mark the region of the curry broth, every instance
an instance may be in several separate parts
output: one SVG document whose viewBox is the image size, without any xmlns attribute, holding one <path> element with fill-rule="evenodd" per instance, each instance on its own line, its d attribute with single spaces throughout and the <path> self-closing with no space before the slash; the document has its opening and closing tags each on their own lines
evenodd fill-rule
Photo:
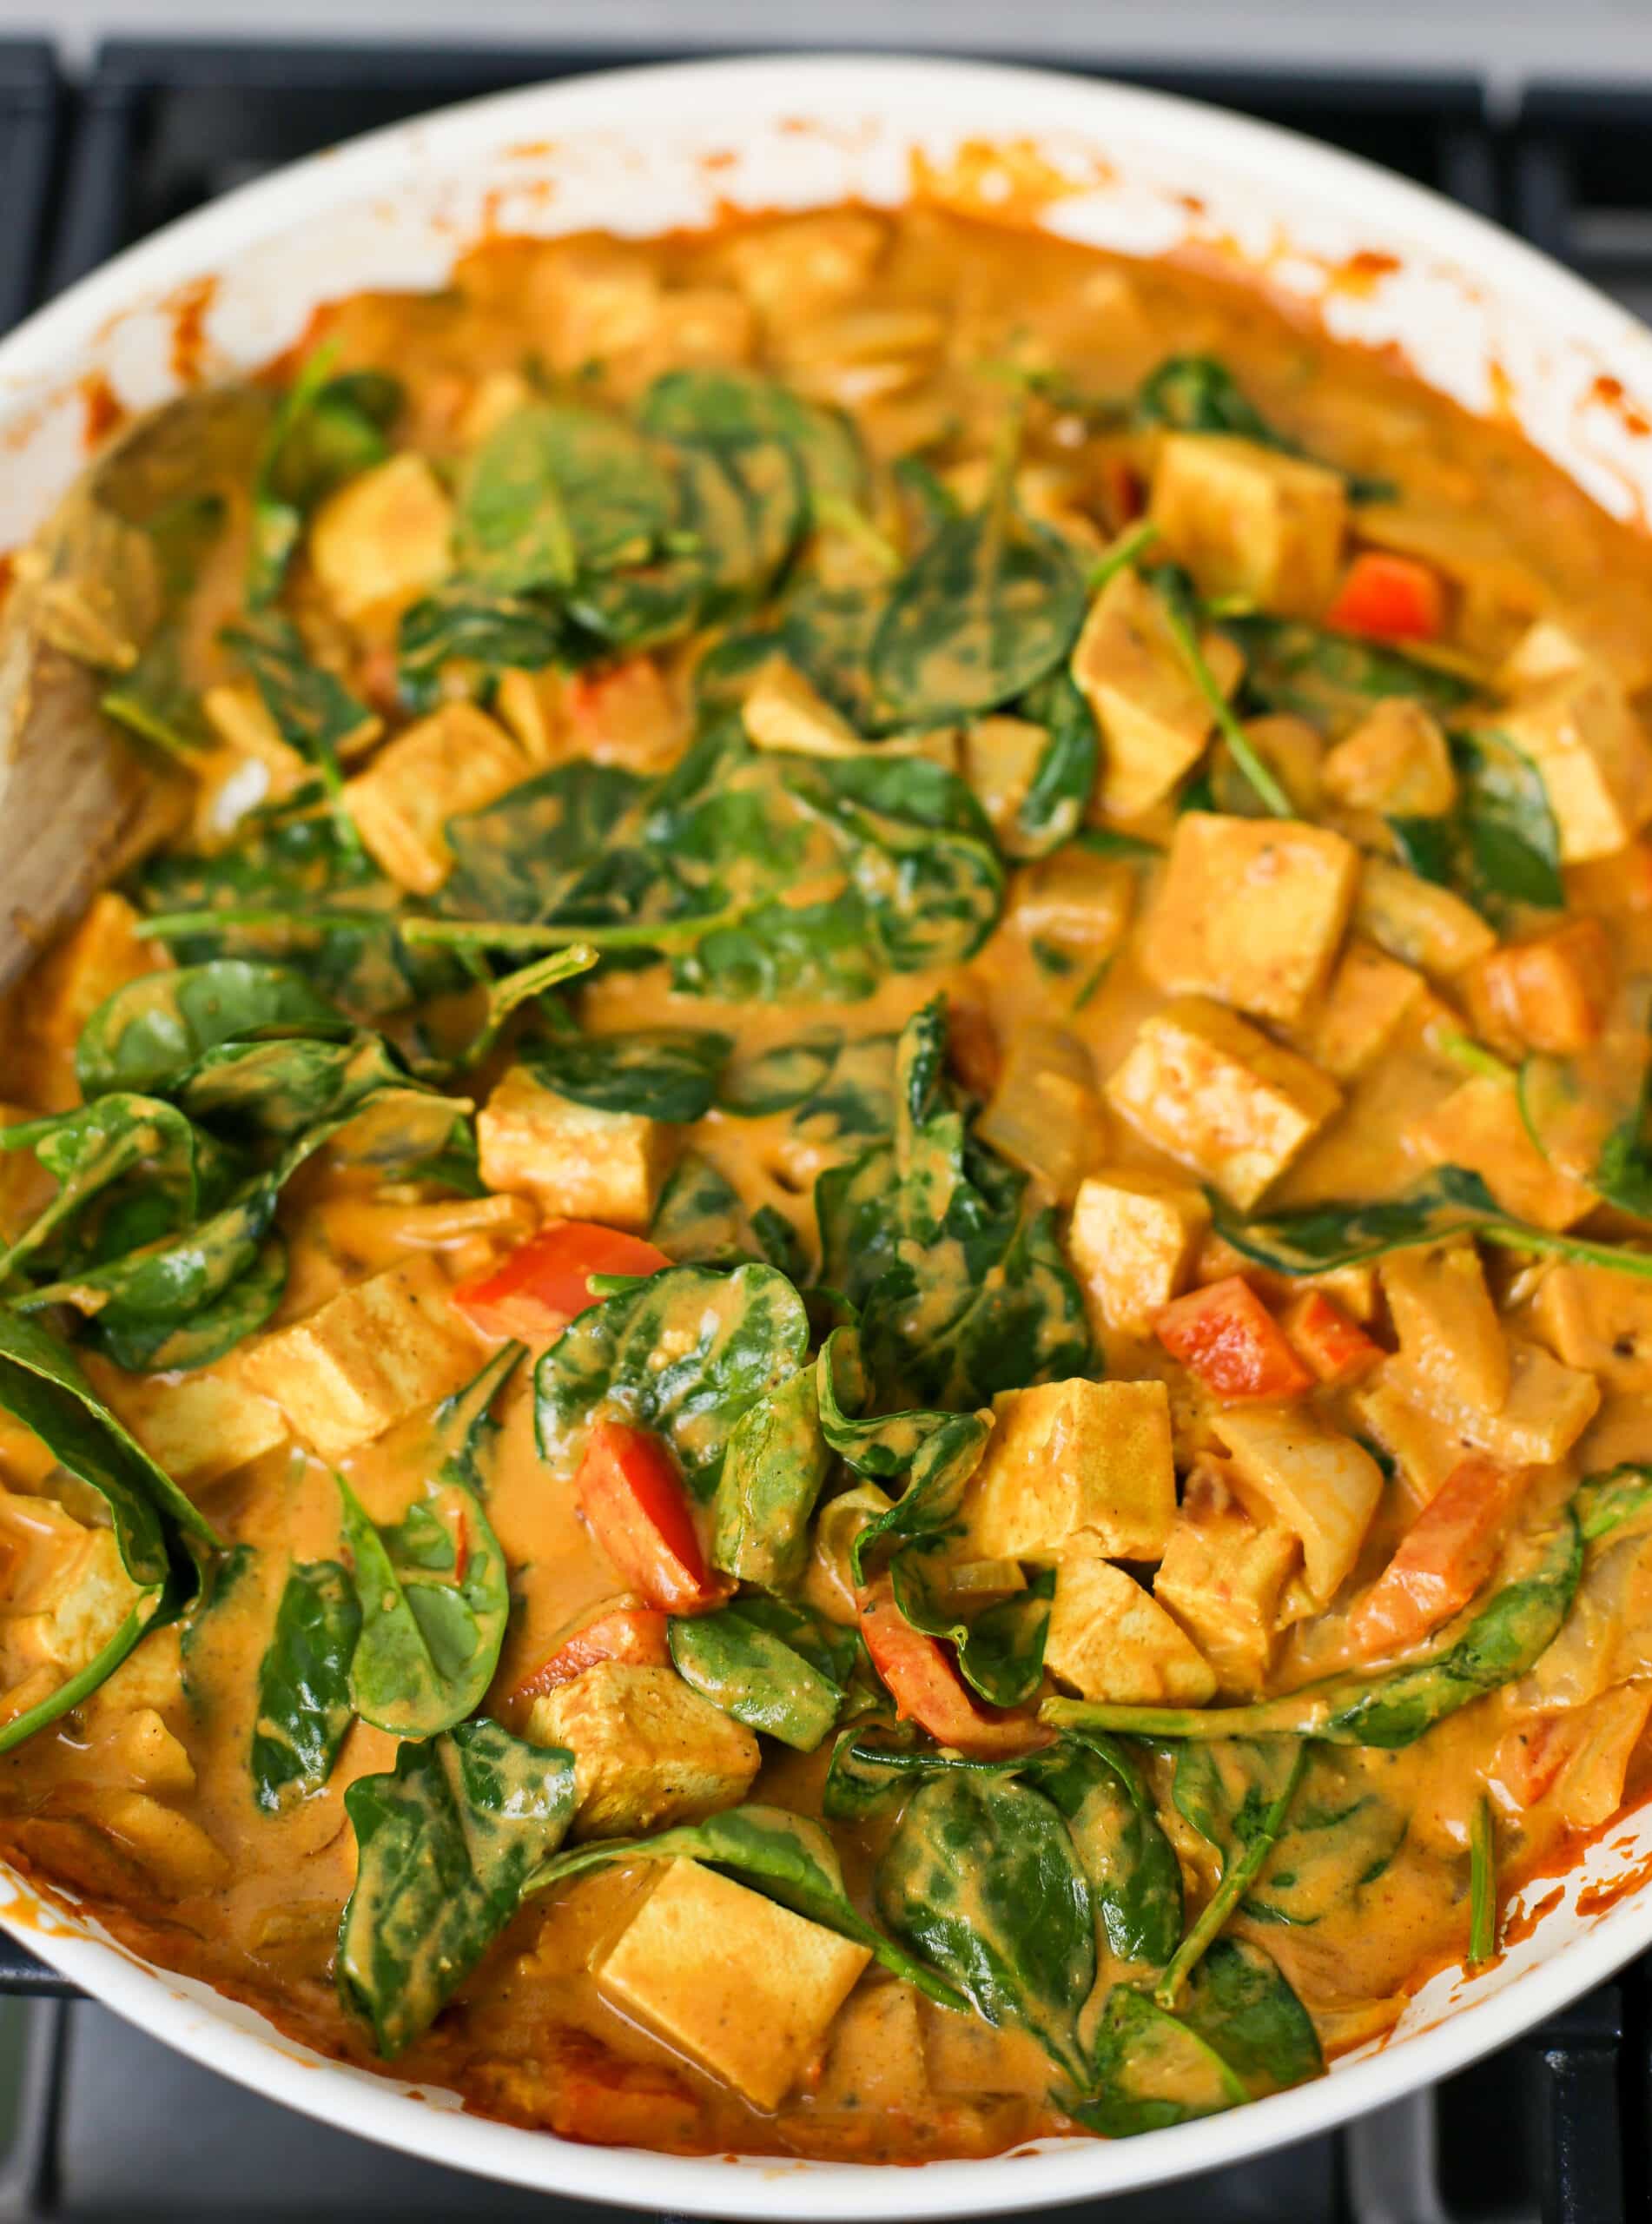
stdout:
<svg viewBox="0 0 1652 2224">
<path fill-rule="evenodd" d="M 624 404 L 677 363 L 750 361 L 852 415 L 878 465 L 921 451 L 971 500 L 1014 383 L 981 367 L 1010 361 L 1063 382 L 1040 389 L 1021 467 L 1057 487 L 1074 546 L 1092 562 L 1132 525 L 1153 461 L 1153 435 L 1061 397 L 1126 394 L 1168 355 L 1217 355 L 1281 440 L 1388 489 L 1349 512 L 1355 542 L 1421 559 L 1446 581 L 1450 619 L 1424 661 L 1487 683 L 1537 619 L 1558 615 L 1635 696 L 1652 679 L 1646 624 L 1652 556 L 1505 427 L 1472 422 L 1389 365 L 1335 348 L 1255 295 L 1181 268 L 1120 262 L 1058 242 L 914 209 L 888 219 L 854 210 L 776 264 L 784 222 L 652 243 L 492 242 L 467 256 L 439 297 L 363 295 L 322 313 L 334 372 L 393 370 L 403 391 L 394 445 L 458 468 L 489 414 L 569 377 L 588 324 L 593 398 Z M 437 1459 L 426 1410 L 330 1463 L 285 1440 L 204 1487 L 202 1502 L 223 1539 L 250 1550 L 209 1611 L 147 1637 L 97 1691 L 0 1761 L 6 1850 L 32 1873 L 86 1894 L 113 1928 L 163 1963 L 207 1978 L 326 2051 L 371 2063 L 373 2049 L 334 1992 L 336 1929 L 357 1866 L 344 1790 L 393 1765 L 397 1740 L 355 1719 L 326 1782 L 278 1814 L 254 1804 L 248 1774 L 261 1669 L 288 1565 L 341 1556 L 335 1464 L 375 1522 L 397 1521 Z M 763 2110 L 605 1998 L 597 1973 L 655 1879 L 651 1864 L 631 1860 L 529 1901 L 431 2029 L 395 2062 L 397 2075 L 456 2088 L 476 2109 L 567 2135 L 671 2148 L 903 2161 L 997 2151 L 1064 2126 L 1049 2064 L 1026 2033 L 956 2016 L 871 1970 L 792 2093 Z M 1332 2054 L 1384 2030 L 1422 1974 L 1465 1950 L 1473 1815 L 1520 1724 L 1554 1724 L 1529 1675 L 1460 1709 L 1403 1750 L 1333 1749 L 1383 1847 L 1366 1876 L 1326 1872 L 1326 1900 L 1282 1923 L 1240 1911 L 1232 1928 L 1273 1956 Z M 750 1058 L 816 1024 L 893 1037 L 938 994 L 953 1014 L 952 1062 L 965 1088 L 991 1096 L 1008 1045 L 1031 1021 L 1062 1029 L 1105 1081 L 1166 1001 L 1140 940 L 1159 870 L 1120 857 L 1097 899 L 1126 906 L 1136 925 L 1100 963 L 1046 946 L 1015 923 L 1045 864 L 1012 861 L 1004 919 L 967 961 L 889 973 L 864 996 L 770 1002 L 684 991 L 665 963 L 611 968 L 576 992 L 580 1026 L 598 1036 L 662 1026 L 721 1030 Z M 425 1181 L 391 1182 L 324 1151 L 286 1184 L 278 1209 L 288 1274 L 268 1334 L 410 1256 L 433 1257 L 449 1281 L 473 1281 L 537 1224 L 532 1200 L 492 1215 Z M 1414 1134 L 1478 1071 L 1514 1062 L 1460 982 L 1434 976 L 1326 1127 L 1268 1190 L 1268 1215 L 1328 1199 L 1388 1197 L 1417 1179 Z M 486 1503 L 511 1573 L 512 1612 L 484 1713 L 521 1735 L 525 1679 L 626 1585 L 535 1444 L 529 1361 L 500 1398 Z M 813 1244 L 815 1180 L 849 1154 L 783 1113 L 739 1117 L 715 1106 L 676 1137 L 727 1179 L 747 1216 L 765 1211 Z M 1289 1626 L 1259 1688 L 1280 1695 L 1369 1658 L 1349 1638 L 1350 1612 L 1421 1512 L 1429 1461 L 1391 1440 L 1383 1495 L 1338 1595 Z M 1520 1498 L 1504 1559 L 1554 1523 L 1577 1479 L 1652 1453 L 1631 1330 L 1592 1420 Z M 340 619 L 301 548 L 285 590 L 312 651 L 396 725 L 394 601 Z M 1619 1009 L 1652 982 L 1652 869 L 1636 840 L 1566 872 L 1569 902 L 1609 921 Z M 1091 1294 L 1090 1323 L 1108 1379 L 1168 1382 L 1182 1481 L 1222 1443 L 1208 1398 L 1146 1327 L 1120 1327 Z M 6 1090 L 23 1114 L 74 1103 L 74 1033 L 54 1019 L 52 958 L 11 1002 Z M 183 655 L 198 690 L 239 680 L 218 632 L 241 609 L 249 538 L 247 501 L 232 493 L 228 519 L 187 603 Z M 669 710 L 643 744 L 589 712 L 572 746 L 652 774 L 681 753 L 696 638 L 657 651 Z M 1564 1768 L 1523 1806 L 1503 1789 L 1497 1806 L 1501 1883 L 1536 1866 L 1583 1820 Z M 156 1789 L 128 1733 L 134 1710 L 153 1710 L 185 1757 L 160 1798 L 185 1828 L 175 1845 L 123 1834 L 116 1794 Z M 1595 1700 L 1652 1673 L 1637 1561 L 1623 1594 L 1590 1607 L 1616 1661 Z M 1546 1342 L 1545 1261 L 1502 1248 L 1487 1254 L 1503 1327 Z M 1216 1851 L 1173 1804 L 1168 1748 L 1145 1764 L 1193 1908 L 1216 1886 Z M 1176 1175 L 1177 1162 L 1090 1092 L 1087 1168 Z M 831 1741 L 806 1755 L 767 1743 L 755 1797 L 817 1817 Z M 875 1869 L 895 1822 L 889 1811 L 832 1830 L 855 1904 L 876 1919 Z M 139 1434 L 179 1373 L 128 1380 L 105 1359 L 92 1377 Z M 1370 1268 L 1325 1278 L 1386 1350 L 1393 1333 Z M 1241 1270 L 1275 1307 L 1290 1285 L 1206 1238 L 1195 1284 Z M 1632 1719 L 1605 1765 L 1609 1807 L 1641 1784 L 1644 1744 Z M 1375 1428 L 1353 1385 L 1315 1393 L 1324 1420 L 1368 1444 Z M 40 1456 L 8 1423 L 0 1469 L 17 1493 L 41 1487 Z M 1177 827 L 1175 796 L 1128 821 L 1130 835 L 1163 849 Z M 809 1604 L 852 1625 L 854 1598 L 816 1565 Z M 512 1062 L 509 1036 L 462 1088 L 480 1104 Z M 482 998 L 451 996 L 431 1032 L 463 1039 Z M 1090 2024 L 1112 1979 L 1140 1975 L 1104 1942 Z M 1626 1022 L 1618 1082 L 1633 1094 L 1644 1048 Z M 50 1191 L 5 1195 L 10 1236 Z M 1465 1446 L 1438 1413 L 1430 1425 L 1444 1466 Z M 854 545 L 828 551 L 842 579 L 860 578 Z M 1634 1234 L 1634 1221 L 1596 1213 L 1590 1231 Z"/>
</svg>

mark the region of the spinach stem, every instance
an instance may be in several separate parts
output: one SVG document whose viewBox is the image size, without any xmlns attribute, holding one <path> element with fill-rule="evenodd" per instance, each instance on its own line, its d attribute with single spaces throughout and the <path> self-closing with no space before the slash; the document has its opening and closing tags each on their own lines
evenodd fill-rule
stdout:
<svg viewBox="0 0 1652 2224">
<path fill-rule="evenodd" d="M 563 982 L 587 971 L 598 962 L 598 952 L 590 945 L 576 943 L 532 961 L 489 985 L 486 1014 L 481 1029 L 456 1061 L 460 1069 L 476 1063 L 492 1049 L 507 1019 L 524 1003 Z"/>
<path fill-rule="evenodd" d="M 1257 796 L 1273 816 L 1289 820 L 1298 815 L 1288 795 L 1245 733 L 1208 665 L 1193 631 L 1168 596 L 1160 598 L 1166 626 L 1235 760 Z"/>
<path fill-rule="evenodd" d="M 1185 1983 L 1237 1908 L 1262 1867 L 1279 1837 L 1305 1773 L 1310 1751 L 1305 1742 L 1298 1747 L 1286 1781 L 1239 1857 L 1227 1864 L 1217 1888 L 1154 1986 L 1153 1999 L 1160 2009 L 1173 2012 Z"/>
<path fill-rule="evenodd" d="M 1475 1808 L 1470 1825 L 1470 1923 L 1467 1966 L 1472 1972 L 1496 1957 L 1497 1949 L 1497 1913 L 1495 1820 L 1490 1797 L 1483 1792 Z"/>
<path fill-rule="evenodd" d="M 1470 1074 L 1513 1085 L 1517 1079 L 1516 1073 L 1507 1063 L 1465 1033 L 1459 1030 L 1445 1033 L 1437 1038 L 1438 1049 L 1444 1056 Z"/>
<path fill-rule="evenodd" d="M 830 490 L 820 490 L 812 498 L 813 513 L 817 522 L 841 533 L 863 552 L 886 577 L 896 576 L 903 568 L 903 558 L 893 541 L 854 503 Z"/>
<path fill-rule="evenodd" d="M 1120 572 L 1134 562 L 1138 556 L 1159 536 L 1160 529 L 1152 519 L 1143 519 L 1120 533 L 1096 559 L 1087 576 L 1087 589 L 1093 594 L 1099 592 Z"/>
<path fill-rule="evenodd" d="M 745 915 L 743 906 L 732 905 L 719 910 L 673 920 L 591 925 L 413 918 L 401 922 L 399 930 L 405 942 L 415 946 L 482 947 L 525 952 L 552 943 L 558 950 L 578 946 L 594 952 L 607 949 L 669 947 L 692 942 L 719 928 L 737 923 Z M 566 944 L 564 937 L 577 936 L 578 944 Z"/>
</svg>

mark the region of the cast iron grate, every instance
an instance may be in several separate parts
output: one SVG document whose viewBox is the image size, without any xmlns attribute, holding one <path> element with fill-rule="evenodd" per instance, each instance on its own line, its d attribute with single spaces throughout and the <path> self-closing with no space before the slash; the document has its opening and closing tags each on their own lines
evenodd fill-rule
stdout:
<svg viewBox="0 0 1652 2224">
<path fill-rule="evenodd" d="M 4 226 L 0 228 L 0 331 L 10 328 L 32 305 L 40 281 L 62 104 L 61 85 L 51 50 L 43 41 L 0 41 L 0 209 L 4 209 Z"/>
</svg>

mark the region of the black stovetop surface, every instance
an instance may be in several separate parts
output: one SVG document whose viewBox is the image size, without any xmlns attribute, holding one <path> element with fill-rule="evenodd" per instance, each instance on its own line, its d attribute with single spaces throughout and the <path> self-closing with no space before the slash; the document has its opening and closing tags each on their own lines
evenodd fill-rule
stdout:
<svg viewBox="0 0 1652 2224">
<path fill-rule="evenodd" d="M 0 329 L 117 250 L 221 191 L 318 148 L 444 103 L 523 83 L 685 50 L 615 50 L 571 43 L 530 50 L 117 42 L 104 46 L 83 83 L 65 86 L 44 43 L 0 40 Z M 582 2224 L 609 2212 L 489 2185 L 311 2123 L 185 2061 L 89 2002 L 48 1996 L 24 1957 L 0 1948 L 0 2221 L 237 2219 L 239 2224 L 527 2217 Z M 1652 2214 L 1652 1969 L 1643 1964 L 1502 2055 L 1345 2130 L 1168 2189 L 1086 2205 L 1102 2224 L 1618 2224 Z M 1233 107 L 1365 156 L 1489 215 L 1572 265 L 1644 315 L 1652 313 L 1652 85 L 1535 85 L 1494 122 L 1483 87 L 1469 78 L 1291 76 L 1133 67 L 1111 73 Z"/>
</svg>

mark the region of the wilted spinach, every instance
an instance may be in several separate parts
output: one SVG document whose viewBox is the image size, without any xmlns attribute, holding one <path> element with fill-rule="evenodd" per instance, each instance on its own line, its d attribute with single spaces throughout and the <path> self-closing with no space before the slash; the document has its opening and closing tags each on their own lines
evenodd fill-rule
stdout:
<svg viewBox="0 0 1652 2224">
<path fill-rule="evenodd" d="M 1045 1642 L 1054 1587 L 1054 1570 L 1037 1571 L 1023 1591 L 993 1604 L 969 1618 L 961 1617 L 940 1588 L 945 1570 L 930 1570 L 920 1552 L 899 1552 L 889 1565 L 895 1603 L 903 1618 L 915 1628 L 951 1644 L 963 1679 L 991 1705 L 1007 1709 L 1024 1704 L 1038 1689 L 1042 1679 Z"/>
<path fill-rule="evenodd" d="M 1246 439 L 1279 453 L 1301 458 L 1306 452 L 1272 426 L 1243 393 L 1225 364 L 1215 356 L 1186 353 L 1166 359 L 1139 386 L 1132 414 L 1137 425 L 1161 425 L 1179 432 L 1230 435 Z M 1397 491 L 1391 481 L 1344 473 L 1351 500 L 1371 502 L 1394 500 Z"/>
<path fill-rule="evenodd" d="M 334 819 L 340 841 L 348 848 L 358 840 L 342 802 L 341 753 L 374 724 L 373 715 L 334 672 L 313 663 L 295 627 L 285 617 L 268 612 L 222 630 L 221 641 L 247 665 L 265 707 L 284 742 L 316 767 L 334 807 Z"/>
<path fill-rule="evenodd" d="M 703 1118 L 713 1102 L 718 1075 L 733 1046 L 731 1037 L 710 1030 L 660 1028 L 607 1036 L 562 1035 L 524 1046 L 520 1060 L 537 1080 L 562 1096 L 602 1111 L 638 1115 L 665 1122 L 689 1123 Z"/>
<path fill-rule="evenodd" d="M 377 370 L 330 375 L 337 349 L 327 345 L 312 354 L 281 398 L 269 424 L 254 479 L 248 601 L 254 609 L 271 601 L 279 592 L 309 511 L 345 480 L 383 460 L 388 453 L 386 434 L 402 407 L 399 381 Z"/>
<path fill-rule="evenodd" d="M 1078 832 L 1094 787 L 1100 753 L 1099 738 L 1089 705 L 1064 668 L 1047 675 L 1014 707 L 1016 715 L 1044 728 L 1047 738 L 1028 790 L 1018 804 L 1010 826 L 999 831 L 999 844 L 1005 855 L 1018 860 L 1035 859 L 1050 854 Z"/>
<path fill-rule="evenodd" d="M 801 1752 L 812 1752 L 823 1743 L 835 1724 L 843 1696 L 842 1689 L 776 1632 L 748 1617 L 738 1602 L 710 1614 L 671 1620 L 668 1625 L 671 1656 L 678 1673 L 693 1688 L 735 1719 Z"/>
<path fill-rule="evenodd" d="M 334 1560 L 294 1564 L 283 1588 L 271 1638 L 259 1671 L 257 1712 L 251 1746 L 251 1770 L 255 1802 L 272 1814 L 314 1792 L 327 1782 L 354 1715 L 349 1671 L 362 1617 L 347 1571 Z"/>
<path fill-rule="evenodd" d="M 148 974 L 117 989 L 88 1018 L 76 1046 L 76 1071 L 83 1094 L 89 1099 L 115 1090 L 164 1091 L 207 1051 L 224 1042 L 288 1035 L 342 1036 L 351 1029 L 349 1020 L 301 973 L 287 967 L 235 957 Z"/>
<path fill-rule="evenodd" d="M 670 482 L 645 440 L 618 414 L 569 402 L 536 402 L 515 410 L 473 451 L 461 480 L 456 531 L 459 570 L 488 590 L 509 594 L 542 588 L 567 589 L 582 577 L 645 560 L 671 523 L 671 495 Z"/>
<path fill-rule="evenodd" d="M 1457 735 L 1451 745 L 1458 791 L 1452 812 L 1441 817 L 1398 819 L 1389 822 L 1403 859 L 1419 876 L 1451 886 L 1494 922 L 1504 920 L 1512 907 L 1563 908 L 1566 895 L 1561 871 L 1558 829 L 1538 767 L 1491 728 Z"/>
<path fill-rule="evenodd" d="M 1317 627 L 1305 621 L 1253 616 L 1222 620 L 1222 626 L 1246 657 L 1241 698 L 1252 710 L 1290 712 L 1334 733 L 1363 718 L 1378 700 L 1395 696 L 1413 698 L 1443 717 L 1472 701 L 1475 689 L 1457 675 L 1381 644 Z"/>
<path fill-rule="evenodd" d="M 785 1589 L 801 1579 L 807 1561 L 810 1519 L 829 1465 L 829 1451 L 822 1431 L 814 1372 L 806 1370 L 792 1376 L 769 1397 L 750 1407 L 731 1433 L 715 1495 L 711 1557 L 716 1565 L 739 1579 L 773 1590 Z"/>
<path fill-rule="evenodd" d="M 709 1158 L 696 1151 L 686 1151 L 679 1158 L 661 1194 L 649 1232 L 650 1240 L 677 1263 L 730 1267 L 749 1260 L 770 1264 L 796 1283 L 803 1281 L 805 1263 L 801 1244 L 790 1223 L 774 1207 L 763 1206 L 749 1214 L 734 1187 Z"/>
</svg>

